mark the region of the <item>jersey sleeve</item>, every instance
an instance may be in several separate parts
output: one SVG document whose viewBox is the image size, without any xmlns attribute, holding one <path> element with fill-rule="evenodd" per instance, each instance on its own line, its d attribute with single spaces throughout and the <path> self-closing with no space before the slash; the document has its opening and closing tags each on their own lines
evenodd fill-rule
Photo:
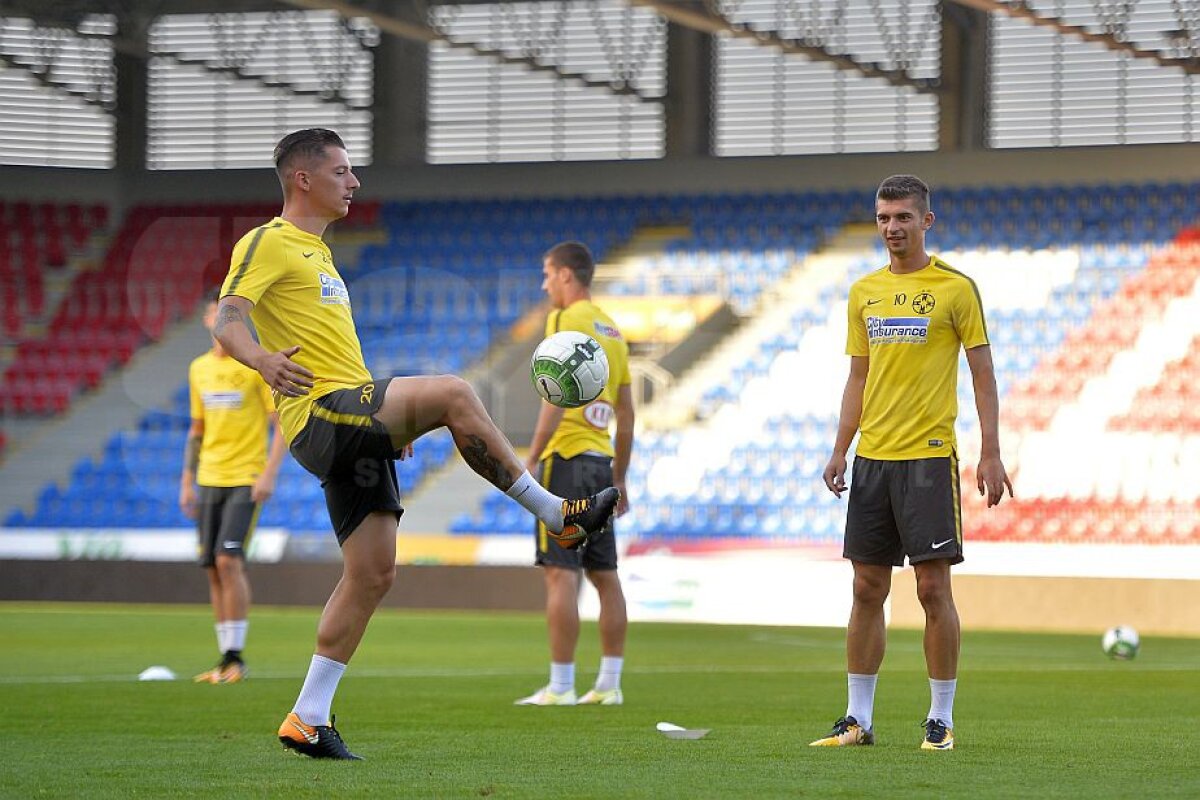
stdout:
<svg viewBox="0 0 1200 800">
<path fill-rule="evenodd" d="M 286 269 L 286 257 L 282 244 L 282 237 L 277 234 L 272 235 L 272 228 L 263 226 L 247 234 L 235 245 L 231 258 L 230 270 L 221 288 L 221 297 L 234 294 L 256 304 L 269 287 L 282 277 Z"/>
<path fill-rule="evenodd" d="M 193 419 L 203 419 L 203 406 L 201 397 L 197 387 L 197 366 L 194 361 L 189 367 L 188 384 L 189 382 L 189 394 L 190 416 Z"/>
<path fill-rule="evenodd" d="M 846 354 L 852 356 L 869 356 L 869 344 L 866 329 L 863 322 L 861 310 L 861 299 L 862 293 L 858 285 L 854 283 L 850 290 L 847 302 L 847 323 Z"/>
<path fill-rule="evenodd" d="M 953 307 L 953 321 L 956 332 L 964 348 L 969 349 L 989 344 L 986 323 L 979 293 L 973 280 L 966 278 L 955 295 L 955 303 Z"/>
<path fill-rule="evenodd" d="M 544 334 L 547 337 L 560 330 L 561 317 L 563 313 L 561 309 L 554 309 L 547 317 Z"/>
</svg>

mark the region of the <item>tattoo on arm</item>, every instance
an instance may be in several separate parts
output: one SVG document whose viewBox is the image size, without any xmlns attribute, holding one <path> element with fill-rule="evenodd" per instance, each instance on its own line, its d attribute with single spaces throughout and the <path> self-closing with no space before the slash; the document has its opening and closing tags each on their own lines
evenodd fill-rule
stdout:
<svg viewBox="0 0 1200 800">
<path fill-rule="evenodd" d="M 217 319 L 214 326 L 214 335 L 218 336 L 226 325 L 235 322 L 242 322 L 244 325 L 244 318 L 240 310 L 235 306 L 228 304 L 222 304 L 218 311 Z"/>
<path fill-rule="evenodd" d="M 506 491 L 511 488 L 515 480 L 503 463 L 490 454 L 485 441 L 479 436 L 472 434 L 466 437 L 466 443 L 460 445 L 460 451 L 465 461 L 472 470 L 501 490 Z"/>
<path fill-rule="evenodd" d="M 197 471 L 199 459 L 202 437 L 197 435 L 192 435 L 187 438 L 185 449 L 185 468 L 190 471 L 195 475 Z"/>
</svg>

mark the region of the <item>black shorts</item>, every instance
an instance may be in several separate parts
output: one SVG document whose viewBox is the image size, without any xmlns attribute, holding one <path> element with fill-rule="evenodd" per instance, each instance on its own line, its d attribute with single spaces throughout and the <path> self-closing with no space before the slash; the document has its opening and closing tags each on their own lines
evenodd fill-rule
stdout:
<svg viewBox="0 0 1200 800">
<path fill-rule="evenodd" d="M 244 558 L 245 550 L 257 522 L 260 506 L 251 499 L 251 486 L 217 487 L 200 485 L 198 495 L 198 563 L 204 567 L 215 567 L 217 554 Z"/>
<path fill-rule="evenodd" d="M 906 555 L 910 564 L 937 559 L 949 559 L 953 565 L 963 561 L 959 479 L 957 457 L 952 455 L 945 457 L 892 461 L 877 460 L 858 456 L 854 459 L 844 542 L 844 557 L 865 564 L 902 566 Z"/>
<path fill-rule="evenodd" d="M 604 456 L 582 455 L 567 459 L 554 455 L 540 463 L 541 471 L 540 482 L 550 492 L 566 499 L 586 498 L 612 485 L 612 472 L 611 459 Z M 543 524 L 539 521 L 536 526 L 536 550 L 535 563 L 540 566 L 552 566 L 572 569 L 601 570 L 615 570 L 617 566 L 617 550 L 613 523 L 611 519 L 605 529 L 574 550 L 565 548 L 549 537 Z"/>
<path fill-rule="evenodd" d="M 395 469 L 396 454 L 386 427 L 373 416 L 382 405 L 391 378 L 369 382 L 358 387 L 333 391 L 315 400 L 305 426 L 292 442 L 289 450 L 298 462 L 321 481 L 331 522 L 340 546 L 369 514 L 378 511 L 393 511 L 398 521 L 403 512 Z"/>
</svg>

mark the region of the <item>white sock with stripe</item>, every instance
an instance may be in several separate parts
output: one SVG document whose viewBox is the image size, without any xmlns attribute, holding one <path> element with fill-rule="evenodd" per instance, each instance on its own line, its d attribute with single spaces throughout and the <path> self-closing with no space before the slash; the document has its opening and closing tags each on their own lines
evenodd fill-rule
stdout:
<svg viewBox="0 0 1200 800">
<path fill-rule="evenodd" d="M 228 638 L 226 651 L 230 650 L 239 651 L 244 650 L 248 626 L 248 620 L 233 620 L 226 623 L 228 632 Z"/>
<path fill-rule="evenodd" d="M 346 665 L 314 653 L 305 681 L 293 709 L 302 721 L 309 725 L 330 725 L 332 700 L 340 680 L 346 669 Z"/>
<path fill-rule="evenodd" d="M 953 707 L 956 690 L 957 679 L 940 680 L 929 678 L 931 693 L 931 707 L 928 715 L 928 719 L 940 720 L 949 728 L 954 728 L 953 715 Z"/>
<path fill-rule="evenodd" d="M 215 628 L 218 648 L 219 653 L 224 654 L 227 650 L 228 635 L 227 632 L 227 623 L 223 621 L 215 623 L 214 628 Z"/>
<path fill-rule="evenodd" d="M 533 514 L 546 525 L 547 529 L 554 533 L 560 533 L 563 527 L 562 499 L 546 490 L 533 477 L 526 470 L 505 493 Z"/>
<path fill-rule="evenodd" d="M 598 675 L 596 680 L 595 689 L 599 691 L 609 691 L 620 688 L 620 682 L 623 665 L 623 657 L 602 656 Z"/>
<path fill-rule="evenodd" d="M 853 717 L 864 730 L 871 730 L 873 722 L 873 705 L 878 676 L 874 674 L 869 675 L 848 673 L 848 703 L 846 717 Z"/>
<path fill-rule="evenodd" d="M 550 678 L 549 691 L 555 694 L 561 694 L 574 690 L 575 680 L 575 666 L 574 662 L 566 663 L 560 663 L 552 662 L 550 666 Z"/>
</svg>

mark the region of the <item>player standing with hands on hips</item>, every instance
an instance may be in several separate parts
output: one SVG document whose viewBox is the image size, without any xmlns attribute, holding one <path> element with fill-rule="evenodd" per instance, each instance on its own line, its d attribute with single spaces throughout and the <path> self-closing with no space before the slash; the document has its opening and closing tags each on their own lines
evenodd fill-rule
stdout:
<svg viewBox="0 0 1200 800">
<path fill-rule="evenodd" d="M 427 432 L 447 426 L 462 457 L 476 473 L 506 493 L 543 522 L 550 534 L 579 543 L 606 526 L 620 495 L 612 486 L 588 498 L 567 501 L 546 491 L 528 473 L 468 382 L 453 375 L 373 379 L 366 368 L 351 311 L 349 292 L 322 237 L 329 224 L 347 215 L 358 182 L 341 138 L 331 130 L 316 128 L 293 132 L 278 142 L 273 157 L 285 200 L 281 215 L 246 234 L 234 247 L 229 273 L 222 288 L 215 337 L 234 358 L 257 370 L 275 393 L 277 410 L 294 458 L 322 482 L 332 525 L 343 552 L 343 575 L 324 609 L 317 631 L 317 647 L 297 701 L 277 732 L 283 746 L 312 757 L 357 760 L 334 727 L 330 708 L 336 688 L 375 610 L 395 579 L 397 522 L 402 514 L 394 462 L 412 453 L 412 442 Z M 262 344 L 252 337 L 247 319 L 252 318 Z"/>
<path fill-rule="evenodd" d="M 848 705 L 846 713 L 815 746 L 873 745 L 873 708 L 876 683 L 886 644 L 884 609 L 894 567 L 903 566 L 906 555 L 915 572 L 918 597 L 926 616 L 924 647 L 932 698 L 921 749 L 954 749 L 953 713 L 961 628 L 951 589 L 951 566 L 964 560 L 956 440 L 958 350 L 964 347 L 972 378 L 982 438 L 976 485 L 990 507 L 1001 502 L 1006 487 L 1011 497 L 1012 487 L 1001 459 L 998 432 L 999 402 L 981 298 L 973 280 L 925 251 L 925 234 L 934 222 L 928 185 L 913 175 L 887 177 L 876 192 L 876 225 L 889 255 L 889 265 L 854 282 L 848 298 L 847 354 L 852 358 L 833 453 L 823 475 L 826 486 L 839 498 L 846 489 L 846 455 L 855 434 L 859 433 L 848 504 L 843 556 L 854 564 L 853 603 L 847 631 Z"/>
</svg>

